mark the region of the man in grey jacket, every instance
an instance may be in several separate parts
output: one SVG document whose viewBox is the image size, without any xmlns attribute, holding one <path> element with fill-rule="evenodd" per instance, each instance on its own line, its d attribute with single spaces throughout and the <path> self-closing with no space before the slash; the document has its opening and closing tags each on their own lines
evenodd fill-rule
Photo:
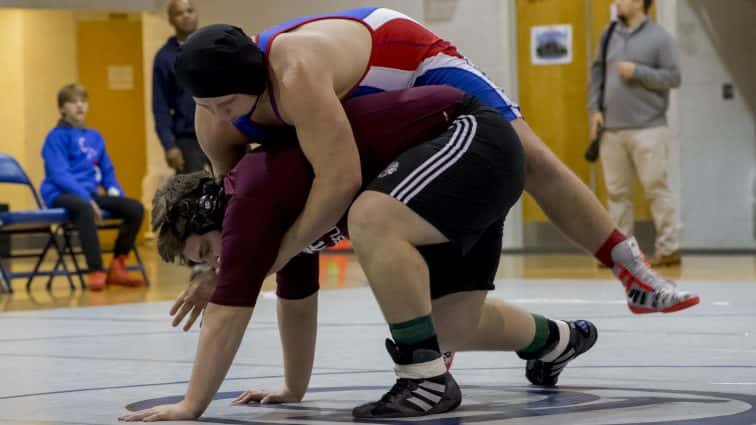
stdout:
<svg viewBox="0 0 756 425">
<path fill-rule="evenodd" d="M 628 235 L 633 235 L 632 185 L 636 171 L 650 204 L 656 230 L 655 253 L 650 262 L 655 266 L 679 264 L 679 222 L 675 209 L 668 176 L 668 143 L 673 135 L 667 125 L 666 113 L 669 103 L 669 90 L 680 85 L 681 79 L 677 54 L 673 39 L 662 27 L 648 18 L 647 13 L 653 0 L 616 0 L 618 22 L 610 38 L 607 49 L 603 113 L 599 107 L 599 95 L 602 76 L 601 51 L 592 65 L 590 83 L 591 139 L 595 138 L 600 129 L 604 129 L 600 146 L 600 154 L 608 195 L 609 213 L 622 232 Z"/>
</svg>

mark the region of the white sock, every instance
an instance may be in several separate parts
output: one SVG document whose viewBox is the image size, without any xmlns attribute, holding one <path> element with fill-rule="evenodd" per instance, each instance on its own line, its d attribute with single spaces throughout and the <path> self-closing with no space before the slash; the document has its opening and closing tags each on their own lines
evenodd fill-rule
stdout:
<svg viewBox="0 0 756 425">
<path fill-rule="evenodd" d="M 402 365 L 396 364 L 394 370 L 399 378 L 416 379 L 424 379 L 436 377 L 445 374 L 447 371 L 446 365 L 443 360 L 442 356 L 437 358 L 423 363 L 418 363 Z"/>
</svg>

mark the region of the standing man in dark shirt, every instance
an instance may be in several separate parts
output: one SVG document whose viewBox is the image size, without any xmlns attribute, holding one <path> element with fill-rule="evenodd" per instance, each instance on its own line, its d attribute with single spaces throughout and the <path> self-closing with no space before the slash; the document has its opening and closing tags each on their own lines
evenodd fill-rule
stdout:
<svg viewBox="0 0 756 425">
<path fill-rule="evenodd" d="M 168 165 L 179 174 L 200 171 L 208 161 L 198 144 L 194 129 L 195 104 L 190 94 L 177 84 L 174 63 L 181 46 L 188 36 L 197 29 L 198 21 L 196 10 L 190 0 L 170 0 L 168 7 L 169 24 L 175 29 L 175 36 L 170 37 L 165 44 L 156 54 L 153 67 L 153 113 L 157 133 L 165 152 L 165 158 Z"/>
</svg>

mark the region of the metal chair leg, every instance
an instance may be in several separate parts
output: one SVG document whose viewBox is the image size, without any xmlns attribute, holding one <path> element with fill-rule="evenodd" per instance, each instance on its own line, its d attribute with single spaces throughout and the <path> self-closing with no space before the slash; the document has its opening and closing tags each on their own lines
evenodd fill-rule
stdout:
<svg viewBox="0 0 756 425">
<path fill-rule="evenodd" d="M 145 283 L 148 287 L 150 286 L 150 282 L 146 272 L 146 269 L 143 262 L 138 250 L 136 246 L 134 246 L 133 249 L 137 262 L 140 267 L 140 270 L 143 277 Z"/>
<path fill-rule="evenodd" d="M 61 249 L 60 244 L 58 238 L 58 229 L 50 233 L 53 238 L 53 246 L 58 256 L 58 260 L 55 265 L 47 281 L 46 288 L 49 292 L 51 289 L 53 280 L 57 273 L 60 266 L 62 266 L 63 271 L 66 278 L 69 284 L 69 287 L 72 291 L 76 289 L 67 266 L 65 259 L 65 251 Z"/>
<path fill-rule="evenodd" d="M 81 268 L 79 267 L 78 262 L 76 258 L 76 255 L 72 247 L 69 233 L 66 229 L 62 229 L 64 239 L 66 248 L 74 264 L 74 267 L 79 278 L 81 289 L 83 290 L 87 288 L 87 286 L 83 277 L 83 273 Z"/>
<path fill-rule="evenodd" d="M 7 272 L 6 272 L 4 264 L 2 259 L 0 259 L 0 279 L 1 283 L 0 288 L 1 289 L 9 294 L 13 294 L 13 290 L 10 279 Z"/>
<path fill-rule="evenodd" d="M 61 262 L 64 272 L 69 284 L 69 287 L 72 291 L 76 289 L 76 287 L 71 277 L 71 273 L 68 269 L 67 265 L 65 261 L 65 250 L 61 248 L 57 235 L 57 229 L 55 233 L 54 246 L 56 251 Z"/>
<path fill-rule="evenodd" d="M 49 249 L 53 244 L 51 235 L 48 235 L 48 240 L 46 245 L 42 252 L 39 256 L 34 268 L 29 277 L 26 284 L 26 290 L 29 291 L 31 290 L 31 285 L 34 278 L 39 270 L 39 268 L 44 260 Z"/>
<path fill-rule="evenodd" d="M 51 291 L 52 287 L 52 283 L 55 276 L 60 266 L 62 260 L 59 256 L 55 264 L 48 277 L 48 279 L 45 286 L 47 291 Z"/>
</svg>

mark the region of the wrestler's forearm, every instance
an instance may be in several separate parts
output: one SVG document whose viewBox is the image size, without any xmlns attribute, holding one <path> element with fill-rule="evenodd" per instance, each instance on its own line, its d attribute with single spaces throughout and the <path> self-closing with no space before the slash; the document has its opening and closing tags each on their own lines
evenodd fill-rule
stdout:
<svg viewBox="0 0 756 425">
<path fill-rule="evenodd" d="M 331 229 L 345 213 L 359 190 L 362 183 L 360 155 L 349 120 L 335 91 L 335 77 L 332 65 L 325 56 L 310 49 L 300 49 L 295 57 L 283 58 L 279 63 L 274 56 L 270 59 L 274 73 L 279 72 L 281 108 L 286 112 L 290 124 L 295 127 L 300 148 L 312 167 L 314 179 L 303 211 L 284 236 L 275 266 L 280 266 Z"/>
<path fill-rule="evenodd" d="M 277 308 L 278 320 L 283 350 L 286 388 L 299 398 L 303 398 L 308 387 L 312 371 L 316 344 L 317 324 L 317 305 L 318 297 L 317 292 L 306 298 L 298 300 L 288 300 L 279 298 Z"/>
<path fill-rule="evenodd" d="M 241 307 L 231 307 L 210 303 L 205 310 L 194 367 L 184 402 L 199 416 L 208 406 L 224 379 L 242 340 L 246 328 L 252 313 L 253 308 Z"/>
<path fill-rule="evenodd" d="M 359 189 L 359 185 L 348 182 L 338 181 L 338 179 L 323 179 L 315 178 L 312 185 L 305 207 L 302 212 L 283 237 L 281 246 L 279 250 L 279 261 L 284 256 L 289 259 L 303 250 L 310 244 L 329 231 L 347 211 Z"/>
</svg>

